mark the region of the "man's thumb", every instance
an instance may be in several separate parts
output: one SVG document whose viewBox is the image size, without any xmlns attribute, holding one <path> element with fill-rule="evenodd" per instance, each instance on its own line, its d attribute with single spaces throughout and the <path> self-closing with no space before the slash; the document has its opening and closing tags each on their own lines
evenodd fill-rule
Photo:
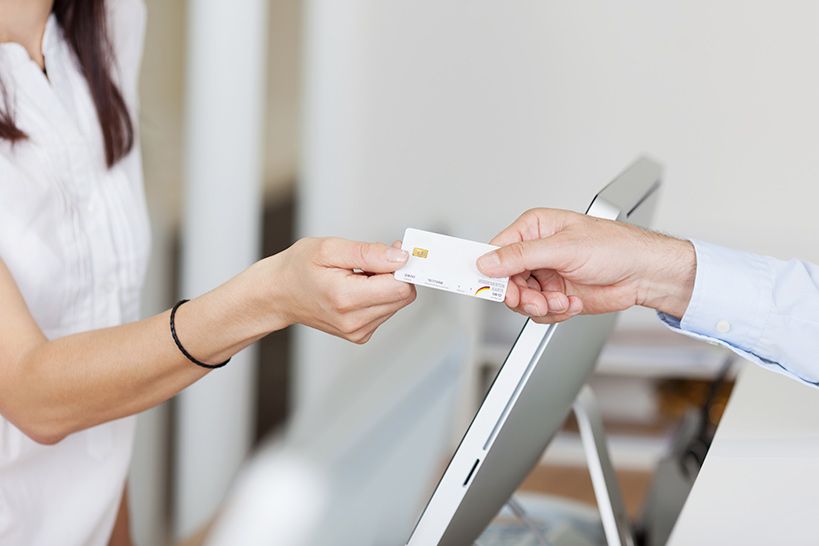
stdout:
<svg viewBox="0 0 819 546">
<path fill-rule="evenodd" d="M 555 262 L 553 253 L 550 252 L 550 244 L 548 239 L 538 239 L 529 241 L 520 241 L 497 249 L 480 257 L 477 262 L 478 269 L 484 274 L 491 277 L 505 277 L 515 275 L 527 271 L 531 271 L 539 269 L 552 269 Z"/>
</svg>

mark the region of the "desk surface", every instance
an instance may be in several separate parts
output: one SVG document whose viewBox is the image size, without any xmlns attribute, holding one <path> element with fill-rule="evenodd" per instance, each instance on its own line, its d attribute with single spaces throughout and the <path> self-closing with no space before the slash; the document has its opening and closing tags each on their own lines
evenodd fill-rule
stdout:
<svg viewBox="0 0 819 546">
<path fill-rule="evenodd" d="M 711 544 L 785 544 L 790 545 L 819 544 L 819 389 L 802 385 L 788 378 L 750 364 L 745 364 L 723 417 L 708 455 L 675 527 L 669 545 L 676 546 Z"/>
</svg>

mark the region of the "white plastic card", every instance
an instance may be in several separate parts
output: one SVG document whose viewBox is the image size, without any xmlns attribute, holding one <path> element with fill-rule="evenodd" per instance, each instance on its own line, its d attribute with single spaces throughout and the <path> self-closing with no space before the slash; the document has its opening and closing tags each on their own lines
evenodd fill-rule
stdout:
<svg viewBox="0 0 819 546">
<path fill-rule="evenodd" d="M 497 248 L 496 246 L 416 229 L 408 228 L 405 232 L 401 248 L 410 254 L 407 264 L 393 275 L 397 280 L 488 300 L 499 302 L 504 300 L 509 278 L 491 278 L 484 275 L 477 269 L 476 262 L 479 257 Z"/>
</svg>

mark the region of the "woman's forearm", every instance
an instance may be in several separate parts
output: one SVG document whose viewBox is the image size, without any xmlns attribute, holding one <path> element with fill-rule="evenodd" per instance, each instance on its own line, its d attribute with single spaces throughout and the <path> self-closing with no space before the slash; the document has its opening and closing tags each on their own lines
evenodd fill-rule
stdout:
<svg viewBox="0 0 819 546">
<path fill-rule="evenodd" d="M 143 411 L 164 401 L 208 373 L 208 369 L 193 364 L 179 351 L 171 337 L 168 312 L 137 322 L 48 341 L 33 318 L 8 268 L 0 259 L 0 414 L 38 442 L 54 443 L 73 432 Z M 377 243 L 365 243 L 333 238 L 305 238 L 280 253 L 260 261 L 221 286 L 177 308 L 176 331 L 185 349 L 199 361 L 219 363 L 272 331 L 298 322 L 357 343 L 365 343 L 382 323 L 416 298 L 413 286 L 395 280 L 392 274 L 408 260 L 406 252 Z"/>
<path fill-rule="evenodd" d="M 1 403 L 4 415 L 35 440 L 45 443 L 54 443 L 71 433 L 105 422 L 137 413 L 163 402 L 208 373 L 208 369 L 197 366 L 185 358 L 172 341 L 169 326 L 169 311 L 149 318 L 121 326 L 86 332 L 50 341 L 42 339 L 21 353 L 21 358 L 4 372 L 3 385 L 23 387 L 3 389 Z M 202 362 L 221 362 L 273 330 L 284 328 L 288 324 L 275 307 L 276 296 L 273 292 L 277 284 L 270 276 L 273 257 L 258 263 L 221 286 L 179 307 L 175 320 L 178 337 L 189 352 Z"/>
</svg>

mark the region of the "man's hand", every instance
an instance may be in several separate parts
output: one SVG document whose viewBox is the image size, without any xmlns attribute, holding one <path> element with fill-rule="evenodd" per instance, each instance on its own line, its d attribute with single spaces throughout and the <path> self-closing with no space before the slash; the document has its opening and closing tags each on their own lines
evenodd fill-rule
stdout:
<svg viewBox="0 0 819 546">
<path fill-rule="evenodd" d="M 604 220 L 572 212 L 552 209 L 531 209 L 490 242 L 503 247 L 481 257 L 477 265 L 481 272 L 492 277 L 511 276 L 505 302 L 510 308 L 539 322 L 549 323 L 562 321 L 581 313 L 593 314 L 617 311 L 636 305 L 648 306 L 676 317 L 683 317 L 692 293 L 696 268 L 694 247 L 691 243 L 618 222 Z"/>
</svg>

